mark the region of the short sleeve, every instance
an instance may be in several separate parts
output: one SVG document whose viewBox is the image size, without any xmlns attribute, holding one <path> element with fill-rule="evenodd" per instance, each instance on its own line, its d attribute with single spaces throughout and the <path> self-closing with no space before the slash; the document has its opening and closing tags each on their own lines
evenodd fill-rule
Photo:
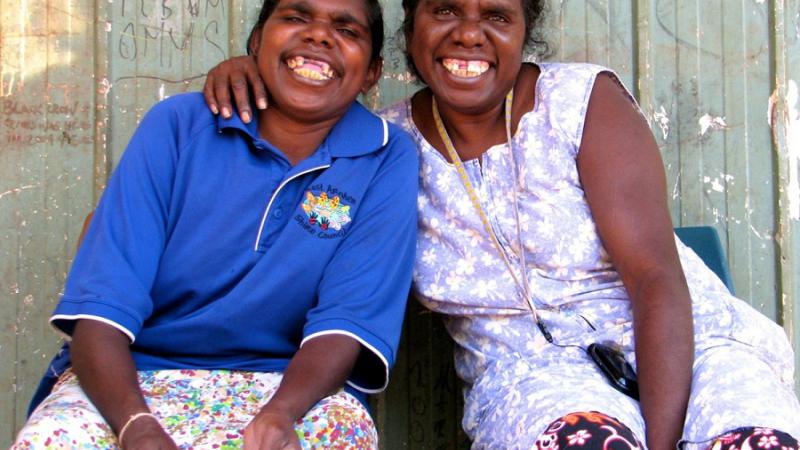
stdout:
<svg viewBox="0 0 800 450">
<path fill-rule="evenodd" d="M 146 114 L 129 143 L 102 196 L 67 278 L 63 295 L 49 322 L 57 329 L 70 337 L 77 319 L 89 319 L 104 322 L 118 329 L 134 341 L 144 322 L 152 312 L 153 304 L 150 294 L 165 241 L 165 225 L 177 158 L 177 113 L 163 101 Z"/>
<path fill-rule="evenodd" d="M 303 343 L 320 335 L 335 334 L 348 335 L 361 343 L 362 350 L 348 382 L 353 387 L 367 393 L 379 392 L 387 387 L 389 370 L 394 363 L 402 327 L 402 322 L 411 282 L 415 251 L 417 219 L 418 160 L 415 145 L 408 135 L 392 126 L 393 132 L 384 151 L 389 152 L 363 199 L 362 204 L 349 232 L 326 269 L 319 287 L 319 303 L 307 315 Z"/>
</svg>

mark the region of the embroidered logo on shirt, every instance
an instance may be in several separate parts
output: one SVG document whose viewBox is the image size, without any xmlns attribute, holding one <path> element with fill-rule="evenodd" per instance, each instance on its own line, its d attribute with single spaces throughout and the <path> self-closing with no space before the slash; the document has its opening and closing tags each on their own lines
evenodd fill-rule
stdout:
<svg viewBox="0 0 800 450">
<path fill-rule="evenodd" d="M 307 191 L 302 207 L 308 219 L 308 223 L 313 226 L 318 226 L 323 231 L 330 229 L 340 231 L 342 227 L 351 221 L 350 214 L 350 206 L 342 203 L 340 198 L 337 194 L 331 198 L 326 192 L 322 192 L 316 197 L 312 192 Z"/>
</svg>

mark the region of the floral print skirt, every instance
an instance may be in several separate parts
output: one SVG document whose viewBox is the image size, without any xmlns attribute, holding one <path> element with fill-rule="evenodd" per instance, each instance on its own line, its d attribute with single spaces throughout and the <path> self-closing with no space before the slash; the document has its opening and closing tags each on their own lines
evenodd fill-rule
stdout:
<svg viewBox="0 0 800 450">
<path fill-rule="evenodd" d="M 239 449 L 243 447 L 243 432 L 247 425 L 278 388 L 282 374 L 216 370 L 158 370 L 138 372 L 140 385 L 150 409 L 181 449 Z M 12 449 L 119 449 L 115 434 L 83 392 L 76 377 L 71 371 L 67 371 L 59 380 L 52 392 L 33 413 L 20 433 Z M 377 432 L 367 409 L 352 395 L 341 391 L 320 401 L 302 418 L 296 422 L 295 429 L 303 449 L 377 449 Z"/>
</svg>

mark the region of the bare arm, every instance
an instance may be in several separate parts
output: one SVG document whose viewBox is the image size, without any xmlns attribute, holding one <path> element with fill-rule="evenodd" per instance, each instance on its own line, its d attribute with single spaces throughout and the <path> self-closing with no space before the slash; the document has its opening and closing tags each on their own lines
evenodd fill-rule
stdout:
<svg viewBox="0 0 800 450">
<path fill-rule="evenodd" d="M 300 449 L 298 438 L 294 433 L 293 424 L 321 399 L 332 394 L 341 388 L 352 370 L 360 351 L 360 343 L 345 335 L 332 334 L 319 336 L 308 341 L 295 354 L 285 372 L 280 386 L 275 394 L 248 426 L 245 431 L 245 450 L 268 449 Z"/>
<path fill-rule="evenodd" d="M 626 96 L 622 89 L 610 75 L 604 74 L 599 76 L 591 97 L 578 162 L 580 177 L 603 243 L 621 276 L 632 303 L 641 405 L 647 428 L 647 445 L 652 450 L 672 450 L 681 437 L 690 389 L 694 346 L 690 296 L 675 245 L 671 221 L 668 210 L 665 174 L 657 145 L 646 122 Z"/>
<path fill-rule="evenodd" d="M 245 123 L 249 123 L 253 116 L 250 101 L 250 91 L 251 89 L 258 109 L 267 109 L 267 95 L 266 88 L 259 74 L 254 57 L 249 55 L 234 57 L 222 62 L 209 71 L 203 89 L 203 93 L 210 110 L 215 114 L 221 113 L 223 117 L 228 118 L 232 113 L 231 96 L 232 92 L 240 117 Z"/>
<path fill-rule="evenodd" d="M 71 349 L 73 368 L 85 393 L 118 435 L 131 415 L 149 411 L 139 387 L 136 370 L 129 348 L 130 343 L 127 336 L 111 326 L 98 321 L 84 319 L 78 321 L 75 327 Z M 177 447 L 157 421 L 150 417 L 142 417 L 132 422 L 125 431 L 124 442 L 119 443 L 125 449 L 176 449 Z"/>
</svg>

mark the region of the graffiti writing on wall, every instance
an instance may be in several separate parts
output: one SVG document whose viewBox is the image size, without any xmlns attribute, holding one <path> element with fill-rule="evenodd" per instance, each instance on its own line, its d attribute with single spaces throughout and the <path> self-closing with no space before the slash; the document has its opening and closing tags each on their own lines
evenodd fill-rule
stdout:
<svg viewBox="0 0 800 450">
<path fill-rule="evenodd" d="M 0 115 L 2 121 L 0 141 L 4 147 L 8 148 L 44 145 L 65 147 L 92 144 L 92 125 L 89 121 L 90 115 L 90 103 L 76 100 L 65 102 L 27 102 L 14 98 L 5 98 L 0 101 Z"/>
<path fill-rule="evenodd" d="M 227 38 L 227 14 L 224 0 L 124 0 L 117 3 L 121 7 L 116 13 L 117 23 L 107 26 L 108 31 L 115 30 L 115 51 L 123 61 L 146 61 L 155 63 L 161 68 L 170 68 L 174 65 L 185 67 L 185 60 L 188 56 L 188 67 L 193 66 L 192 57 L 200 51 L 204 59 L 222 60 L 227 58 L 225 49 Z"/>
</svg>

